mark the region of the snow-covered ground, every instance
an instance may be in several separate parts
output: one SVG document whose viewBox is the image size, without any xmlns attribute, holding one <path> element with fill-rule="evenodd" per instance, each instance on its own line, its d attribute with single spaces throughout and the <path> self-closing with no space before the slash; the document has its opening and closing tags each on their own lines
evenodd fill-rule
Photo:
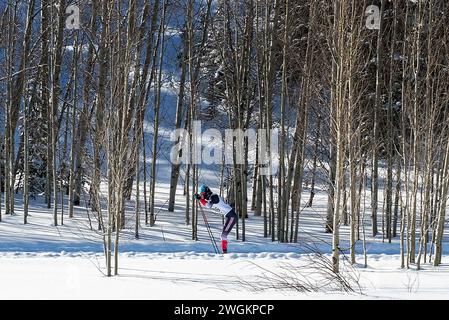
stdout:
<svg viewBox="0 0 449 320">
<path fill-rule="evenodd" d="M 320 292 L 302 293 L 292 290 L 270 290 L 255 292 L 250 284 L 260 284 L 262 268 L 281 273 L 283 266 L 301 266 L 305 261 L 304 257 L 293 254 L 258 253 L 250 254 L 231 254 L 226 256 L 189 252 L 181 253 L 125 253 L 120 256 L 120 273 L 118 277 L 107 278 L 97 269 L 103 264 L 101 255 L 85 253 L 34 253 L 30 254 L 2 253 L 0 260 L 0 282 L 2 286 L 0 293 L 0 299 L 160 299 L 226 299 L 318 299 L 446 299 L 449 292 L 447 280 L 449 276 L 449 267 L 447 263 L 437 268 L 427 266 L 421 271 L 399 269 L 399 255 L 371 255 L 368 268 L 357 268 L 356 272 L 360 279 L 360 284 L 363 294 L 357 293 Z M 305 267 L 303 272 L 309 271 Z"/>
<path fill-rule="evenodd" d="M 168 194 L 168 185 L 160 184 L 157 190 L 157 219 L 154 227 L 148 227 L 142 222 L 139 240 L 134 239 L 134 223 L 133 202 L 128 203 L 127 223 L 121 237 L 119 266 L 119 277 L 108 278 L 104 275 L 105 267 L 101 236 L 94 217 L 84 206 L 76 207 L 75 218 L 64 217 L 64 225 L 53 226 L 52 210 L 45 207 L 40 198 L 32 202 L 28 225 L 23 225 L 22 206 L 18 195 L 15 216 L 4 216 L 0 226 L 0 299 L 28 298 L 39 299 L 55 298 L 60 299 L 72 298 L 77 299 L 103 298 L 134 299 L 230 299 L 293 299 L 379 299 L 414 298 L 446 299 L 449 291 L 449 263 L 447 242 L 442 266 L 436 267 L 424 262 L 420 271 L 413 266 L 409 269 L 401 269 L 398 238 L 390 244 L 383 242 L 381 235 L 373 239 L 367 235 L 367 250 L 368 266 L 364 268 L 364 259 L 361 240 L 357 249 L 357 266 L 351 267 L 342 260 L 342 276 L 349 281 L 354 293 L 335 291 L 336 282 L 327 282 L 324 272 L 330 263 L 331 235 L 324 233 L 325 206 L 326 192 L 318 192 L 314 207 L 305 209 L 300 218 L 300 236 L 298 244 L 282 244 L 263 237 L 263 218 L 251 215 L 246 222 L 246 241 L 235 240 L 235 228 L 230 236 L 230 253 L 226 255 L 215 254 L 203 222 L 199 221 L 199 241 L 192 241 L 190 227 L 185 225 L 182 194 L 174 213 L 167 212 L 164 207 Z M 215 237 L 218 243 L 222 218 L 209 212 L 208 218 Z M 289 284 L 306 284 L 318 288 L 319 292 L 304 292 L 285 285 L 285 278 Z M 348 228 L 342 226 L 342 248 L 348 248 Z M 368 235 L 370 231 L 368 216 L 363 223 Z M 259 290 L 266 286 L 272 289 Z"/>
</svg>

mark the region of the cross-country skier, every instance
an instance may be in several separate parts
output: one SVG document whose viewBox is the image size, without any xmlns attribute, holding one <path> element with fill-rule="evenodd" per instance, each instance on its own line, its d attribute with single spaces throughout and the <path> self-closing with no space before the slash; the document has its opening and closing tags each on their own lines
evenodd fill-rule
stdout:
<svg viewBox="0 0 449 320">
<path fill-rule="evenodd" d="M 228 244 L 227 237 L 230 232 L 235 224 L 237 220 L 237 216 L 233 208 L 228 204 L 218 195 L 212 192 L 209 187 L 203 184 L 199 189 L 199 194 L 194 195 L 196 199 L 200 201 L 201 205 L 205 207 L 213 209 L 216 212 L 224 216 L 226 219 L 221 236 L 222 253 L 227 253 L 227 248 Z"/>
</svg>

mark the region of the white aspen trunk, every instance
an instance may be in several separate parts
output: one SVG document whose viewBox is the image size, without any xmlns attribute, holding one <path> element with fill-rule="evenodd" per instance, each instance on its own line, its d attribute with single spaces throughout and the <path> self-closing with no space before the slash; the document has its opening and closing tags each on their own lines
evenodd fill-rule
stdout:
<svg viewBox="0 0 449 320">
<path fill-rule="evenodd" d="M 183 42 L 183 54 L 181 60 L 181 71 L 179 89 L 177 100 L 176 110 L 175 129 L 181 128 L 181 123 L 183 114 L 184 106 L 185 85 L 186 79 L 187 68 L 188 48 L 188 40 L 187 42 L 185 31 L 184 31 L 182 36 Z M 170 185 L 170 190 L 168 207 L 168 211 L 172 212 L 174 211 L 176 192 L 180 169 L 180 164 L 177 163 L 180 157 L 180 153 L 183 152 L 180 147 L 176 154 L 175 160 L 172 165 Z M 178 143 L 180 142 L 178 139 Z"/>
<path fill-rule="evenodd" d="M 316 173 L 318 156 L 319 144 L 320 137 L 321 121 L 321 116 L 320 113 L 317 117 L 317 118 L 315 141 L 313 159 L 312 170 L 312 174 L 310 191 L 310 195 L 307 207 L 312 207 L 315 194 L 315 187 Z"/>
<path fill-rule="evenodd" d="M 189 146 L 189 161 L 186 167 L 185 182 L 184 189 L 186 201 L 185 217 L 186 225 L 188 225 L 191 221 L 191 239 L 194 240 L 196 239 L 195 231 L 195 227 L 197 223 L 195 220 L 196 216 L 195 216 L 193 206 L 192 207 L 192 216 L 190 220 L 190 196 L 191 192 L 190 189 L 190 173 L 191 165 L 193 158 L 192 151 L 192 128 L 193 124 L 192 121 L 193 117 L 192 116 L 193 108 L 192 106 L 194 102 L 192 98 L 194 81 L 195 83 L 192 65 L 193 63 L 193 32 L 193 0 L 188 1 L 186 28 L 187 26 L 188 50 L 188 56 L 189 86 L 189 90 L 190 106 L 189 106 L 186 120 L 187 134 L 189 138 L 188 140 Z M 197 191 L 192 188 L 193 192 Z"/>
<path fill-rule="evenodd" d="M 345 25 L 347 22 L 347 2 L 342 0 L 342 3 L 335 3 L 335 10 L 336 14 L 335 17 L 336 31 L 334 41 L 339 59 L 336 67 L 335 90 L 334 104 L 336 120 L 336 148 L 337 152 L 336 165 L 336 176 L 335 191 L 334 208 L 333 227 L 332 250 L 333 273 L 339 273 L 340 239 L 339 230 L 342 205 L 341 200 L 344 181 L 344 161 L 346 149 L 345 146 L 345 133 L 346 123 L 345 114 L 347 111 L 345 108 L 345 94 L 347 91 L 347 65 L 347 56 L 345 52 L 346 48 L 344 44 L 345 40 Z"/>
<path fill-rule="evenodd" d="M 365 205 L 366 201 L 365 196 L 366 198 L 366 180 L 365 182 L 366 177 L 365 168 L 365 164 L 363 164 L 363 170 L 361 170 L 361 185 L 363 185 L 362 192 L 359 194 L 363 195 L 363 207 L 361 223 L 362 227 L 363 241 L 362 240 L 363 248 L 363 252 L 364 264 L 365 268 L 368 267 L 368 258 L 366 250 L 366 239 L 365 224 L 365 220 L 364 220 L 366 208 Z"/>
<path fill-rule="evenodd" d="M 82 187 L 84 152 L 84 146 L 85 146 L 88 134 L 89 116 L 89 106 L 92 104 L 94 109 L 95 103 L 91 103 L 90 94 L 91 87 L 93 86 L 94 54 L 96 54 L 94 43 L 90 42 L 89 43 L 86 61 L 86 69 L 84 73 L 83 84 L 82 105 L 82 109 L 79 116 L 79 120 L 77 130 L 76 140 L 77 142 L 75 146 L 75 160 L 74 186 L 73 205 L 80 205 L 80 201 L 81 193 L 83 192 Z M 92 9 L 89 30 L 94 35 L 97 31 L 97 27 L 98 11 L 101 4 L 97 1 L 92 1 Z"/>
<path fill-rule="evenodd" d="M 263 199 L 263 212 L 264 230 L 264 236 L 265 238 L 268 237 L 269 233 L 269 229 L 267 212 L 267 208 L 266 189 L 266 180 L 265 176 L 262 176 L 262 190 L 264 196 L 262 197 Z"/>
<path fill-rule="evenodd" d="M 393 199 L 393 177 L 394 155 L 394 147 L 392 139 L 388 139 L 387 144 L 387 155 L 388 159 L 387 168 L 387 187 L 386 193 L 387 197 L 386 202 L 386 210 L 387 234 L 388 242 L 391 243 L 392 237 L 393 232 L 392 231 Z M 389 105 L 387 114 L 388 118 L 388 131 L 391 137 L 395 136 L 395 131 L 393 128 L 393 83 L 394 85 L 393 77 L 395 70 L 394 66 L 395 60 L 394 61 L 396 38 L 396 32 L 397 10 L 397 4 L 395 1 L 393 10 L 394 10 L 393 22 L 392 31 L 392 39 L 390 49 L 390 70 L 389 68 L 390 78 L 388 87 L 389 95 Z"/>
<path fill-rule="evenodd" d="M 426 117 L 430 123 L 427 128 L 426 163 L 424 181 L 424 208 L 421 213 L 421 232 L 419 246 L 419 251 L 417 261 L 417 265 L 418 271 L 421 267 L 421 257 L 424 256 L 424 262 L 426 262 L 426 256 L 429 232 L 432 208 L 431 204 L 433 188 L 433 172 L 434 162 L 433 158 L 435 115 L 436 106 L 434 105 L 432 97 L 433 93 L 432 76 L 431 74 L 434 67 L 434 61 L 433 57 L 435 53 L 432 48 L 432 40 L 434 20 L 434 6 L 433 0 L 429 0 L 428 8 L 427 37 L 427 41 L 426 74 L 426 94 L 425 92 Z"/>
<path fill-rule="evenodd" d="M 438 161 L 436 169 L 435 186 L 434 185 L 435 190 L 433 198 L 433 209 L 431 222 L 432 228 L 432 235 L 429 253 L 429 263 L 432 262 L 433 251 L 436 239 L 436 235 L 437 225 L 438 218 L 437 218 L 440 206 L 440 197 L 442 189 L 441 187 L 442 183 L 441 177 L 443 177 L 442 168 L 444 160 L 442 156 L 438 157 Z"/>
<path fill-rule="evenodd" d="M 28 109 L 28 103 L 29 102 L 25 101 L 24 108 L 23 128 L 24 142 L 24 150 L 23 148 L 24 156 L 24 169 L 23 192 L 23 204 L 24 220 L 24 224 L 27 224 L 28 220 L 29 202 L 29 140 L 28 117 L 29 116 Z M 1 222 L 1 215 L 0 220 Z"/>
<path fill-rule="evenodd" d="M 263 73 L 265 61 L 261 46 L 258 44 L 256 53 L 257 73 L 256 72 L 259 104 L 258 103 L 259 111 L 258 129 L 265 129 L 264 101 L 263 88 L 264 78 L 262 73 Z M 258 182 L 256 200 L 258 208 L 256 207 L 255 215 L 263 215 L 264 229 L 264 237 L 268 237 L 268 225 L 266 207 L 265 175 L 260 174 L 261 170 L 258 169 Z M 265 150 L 259 150 L 260 145 L 258 143 L 256 168 L 262 168 L 262 160 L 265 156 Z M 264 18 L 259 16 L 259 2 L 256 2 L 256 22 Z M 260 24 L 256 24 L 256 35 L 260 35 L 261 31 L 259 29 Z M 262 138 L 258 130 L 257 141 L 259 143 Z"/>
<path fill-rule="evenodd" d="M 401 189 L 401 171 L 402 173 L 401 163 L 400 159 L 397 159 L 396 170 L 397 177 L 395 193 L 394 210 L 393 222 L 392 229 L 392 237 L 395 238 L 397 237 L 397 224 L 398 224 L 400 205 L 401 207 L 400 200 L 402 203 L 401 196 L 402 198 Z"/>
<path fill-rule="evenodd" d="M 57 157 L 58 131 L 59 127 L 57 117 L 59 103 L 60 87 L 60 78 L 62 59 L 63 36 L 65 19 L 65 0 L 58 0 L 58 9 L 55 21 L 52 21 L 52 30 L 53 28 L 53 23 L 56 23 L 56 36 L 55 34 L 54 53 L 51 62 L 52 74 L 51 81 L 52 85 L 51 96 L 51 115 L 50 119 L 51 129 L 51 150 L 52 164 L 53 194 L 53 212 L 55 225 L 57 225 L 58 203 L 58 190 Z M 53 10 L 51 10 L 51 17 L 54 18 Z"/>
<path fill-rule="evenodd" d="M 378 146 L 379 122 L 378 115 L 380 108 L 381 82 L 381 59 L 383 55 L 382 38 L 383 25 L 382 22 L 378 31 L 377 39 L 376 54 L 376 92 L 375 97 L 374 116 L 373 137 L 372 160 L 372 199 L 371 203 L 372 211 L 372 234 L 374 238 L 378 233 L 377 221 L 378 199 Z M 384 11 L 385 4 L 385 0 L 381 1 L 380 17 L 382 18 Z"/>
<path fill-rule="evenodd" d="M 336 97 L 336 89 L 334 85 L 337 75 L 337 65 L 333 60 L 331 71 L 331 96 L 330 100 L 331 102 L 329 114 L 329 137 L 330 142 L 329 151 L 329 176 L 327 207 L 325 230 L 326 233 L 333 233 L 334 216 L 335 208 L 334 209 L 335 195 L 336 162 L 336 109 L 335 105 Z M 337 22 L 335 21 L 337 14 L 337 6 L 338 5 L 334 4 L 334 22 L 333 24 L 335 32 L 337 26 Z M 333 41 L 335 41 L 335 35 L 332 33 Z"/>
<path fill-rule="evenodd" d="M 413 129 L 414 133 L 413 148 L 413 163 L 414 167 L 413 180 L 414 181 L 412 195 L 412 202 L 409 241 L 409 262 L 413 263 L 415 262 L 416 246 L 416 226 L 417 204 L 417 196 L 419 181 L 419 168 L 420 154 L 419 156 L 420 133 L 418 119 L 419 106 L 420 102 L 419 97 L 419 80 L 414 81 L 414 97 L 413 120 Z M 419 72 L 421 64 L 421 40 L 422 14 L 423 7 L 422 0 L 418 2 L 417 32 L 414 37 L 415 41 L 414 46 L 415 61 L 414 70 L 414 79 L 419 79 Z"/>
<path fill-rule="evenodd" d="M 147 199 L 147 174 L 146 155 L 146 151 L 145 134 L 146 133 L 142 132 L 142 143 L 143 163 L 143 173 L 144 177 L 143 190 L 144 203 L 145 221 L 145 225 L 149 225 L 149 215 Z M 143 127 L 142 130 L 143 132 Z"/>
<path fill-rule="evenodd" d="M 252 179 L 252 191 L 251 202 L 251 206 L 250 210 L 253 211 L 255 216 L 260 216 L 261 212 L 259 202 L 256 201 L 260 199 L 261 198 L 257 198 L 257 195 L 260 190 L 259 186 L 258 165 L 255 165 L 254 168 Z M 259 141 L 256 141 L 256 159 L 259 159 Z"/>
<path fill-rule="evenodd" d="M 166 1 L 164 1 L 163 13 L 161 19 L 159 31 L 158 36 L 158 42 L 160 46 L 159 65 L 158 76 L 156 88 L 156 93 L 154 109 L 154 129 L 152 147 L 152 156 L 151 173 L 150 196 L 150 226 L 154 226 L 155 220 L 154 214 L 155 192 L 155 187 L 157 178 L 156 175 L 157 147 L 158 142 L 159 122 L 159 115 L 161 100 L 162 74 L 162 69 L 164 58 L 164 50 L 165 46 L 164 42 L 165 36 L 165 17 L 167 6 Z"/>
<path fill-rule="evenodd" d="M 266 92 L 265 103 L 266 110 L 265 112 L 266 116 L 267 148 L 267 153 L 269 156 L 269 165 L 272 166 L 271 157 L 271 138 L 269 133 L 272 128 L 272 108 L 274 73 L 274 48 L 277 41 L 275 30 L 277 30 L 278 25 L 279 5 L 279 1 L 275 0 L 274 6 L 273 19 L 273 25 L 270 27 L 271 15 L 271 5 L 269 6 L 267 2 L 271 3 L 271 0 L 267 0 L 266 6 L 265 19 L 264 18 L 266 34 L 264 41 L 264 48 L 266 65 L 264 70 L 265 76 L 265 88 Z M 269 183 L 269 200 L 270 208 L 269 212 L 270 218 L 270 233 L 273 241 L 275 241 L 275 215 L 274 206 L 273 183 L 273 175 L 268 175 Z"/>
<path fill-rule="evenodd" d="M 443 177 L 441 200 L 441 205 L 440 205 L 437 220 L 436 234 L 435 241 L 435 247 L 434 266 L 437 266 L 441 264 L 442 255 L 443 249 L 443 241 L 445 218 L 447 204 L 447 200 L 449 192 L 449 137 L 446 135 L 446 147 L 444 165 L 442 174 L 444 178 Z"/>
<path fill-rule="evenodd" d="M 353 113 L 357 111 L 354 108 L 352 95 L 353 89 L 353 79 L 350 75 L 349 86 L 349 93 L 350 97 L 349 99 L 348 126 L 347 131 L 348 151 L 349 159 L 348 157 L 349 169 L 349 192 L 350 214 L 350 260 L 351 264 L 356 264 L 355 251 L 355 247 L 357 239 L 356 232 L 357 234 L 357 217 L 359 214 L 357 211 L 356 177 L 357 175 L 356 169 L 355 148 L 353 133 L 354 134 L 353 128 L 354 124 Z M 350 54 L 352 57 L 352 51 L 353 39 L 351 34 L 350 46 L 351 50 Z M 352 74 L 352 68 L 350 67 L 349 73 Z"/>
<path fill-rule="evenodd" d="M 408 265 L 408 259 L 405 258 L 406 252 L 406 227 L 407 223 L 409 198 L 408 193 L 408 185 L 409 181 L 408 172 L 408 160 L 406 155 L 407 151 L 406 122 L 406 113 L 408 105 L 408 101 L 406 93 L 407 63 L 406 59 L 403 59 L 402 64 L 402 73 L 401 94 L 402 116 L 401 120 L 402 126 L 402 155 L 404 163 L 403 165 L 404 171 L 405 200 L 405 205 L 401 204 L 400 246 L 401 264 L 401 268 L 405 268 L 405 261 L 407 261 L 407 267 Z M 408 21 L 409 5 L 407 1 L 406 8 L 404 26 L 404 36 L 402 50 L 402 56 L 406 56 L 408 54 L 407 49 L 407 35 Z"/>
<path fill-rule="evenodd" d="M 289 198 L 288 192 L 289 186 L 287 181 L 287 186 L 284 186 L 285 182 L 285 160 L 284 162 L 285 154 L 285 115 L 287 88 L 287 70 L 288 66 L 287 53 L 288 40 L 289 24 L 288 20 L 289 16 L 289 0 L 285 0 L 285 22 L 283 42 L 282 78 L 280 113 L 280 129 L 279 152 L 278 200 L 278 238 L 280 242 L 286 242 L 285 235 L 285 225 L 286 209 L 288 208 Z"/>
<path fill-rule="evenodd" d="M 139 233 L 140 213 L 140 149 L 138 144 L 137 147 L 137 153 L 138 155 L 136 165 L 136 174 L 135 178 L 136 184 L 135 208 L 135 238 L 139 240 Z M 136 140 L 140 142 L 140 139 Z"/>
<path fill-rule="evenodd" d="M 23 126 L 24 146 L 23 153 L 24 169 L 23 192 L 23 204 L 24 220 L 24 224 L 28 224 L 29 198 L 29 131 L 28 124 L 29 110 L 29 106 L 31 99 L 24 95 L 24 109 Z M 25 52 L 29 51 L 29 36 L 31 32 L 32 18 L 34 10 L 35 0 L 30 0 L 28 8 L 25 36 L 23 47 Z M 22 59 L 23 65 L 23 69 L 25 70 L 27 66 L 27 61 L 24 51 Z M 23 81 L 23 87 L 22 91 L 25 92 L 25 81 Z M 0 222 L 1 220 L 1 211 L 0 213 Z"/>
<path fill-rule="evenodd" d="M 13 106 L 12 105 L 12 85 L 11 81 L 8 81 L 7 86 L 7 99 L 5 117 L 5 193 L 5 214 L 13 214 L 11 199 L 13 200 L 11 183 L 12 179 L 11 177 L 12 173 L 11 162 L 11 153 L 13 152 L 14 146 L 12 136 L 11 124 L 12 110 Z M 13 37 L 13 30 L 14 20 L 13 16 L 15 11 L 12 2 L 8 4 L 8 15 L 7 48 L 6 60 L 7 66 L 7 75 L 8 79 L 12 79 L 13 65 L 13 48 L 14 44 Z"/>
<path fill-rule="evenodd" d="M 72 68 L 74 83 L 73 87 L 72 108 L 72 116 L 71 120 L 72 132 L 72 140 L 70 154 L 69 182 L 69 201 L 68 199 L 69 210 L 68 214 L 69 218 L 73 218 L 75 190 L 74 191 L 75 181 L 75 164 L 76 148 L 76 144 L 80 142 L 76 140 L 77 134 L 76 128 L 77 108 L 77 97 L 78 99 L 77 90 L 77 81 L 78 77 L 77 75 L 78 67 L 77 69 L 78 57 L 78 34 L 76 32 L 74 42 L 74 48 Z"/>
</svg>

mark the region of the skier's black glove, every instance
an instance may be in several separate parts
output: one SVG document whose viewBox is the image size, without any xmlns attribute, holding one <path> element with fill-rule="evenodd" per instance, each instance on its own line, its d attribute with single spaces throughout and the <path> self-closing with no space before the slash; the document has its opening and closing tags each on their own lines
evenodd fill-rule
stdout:
<svg viewBox="0 0 449 320">
<path fill-rule="evenodd" d="M 199 199 L 200 201 L 201 197 L 199 194 L 195 193 L 194 196 L 198 201 Z"/>
</svg>

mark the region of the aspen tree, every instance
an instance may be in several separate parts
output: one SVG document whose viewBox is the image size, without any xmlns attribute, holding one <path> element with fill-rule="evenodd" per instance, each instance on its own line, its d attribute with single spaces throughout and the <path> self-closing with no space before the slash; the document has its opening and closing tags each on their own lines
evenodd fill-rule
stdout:
<svg viewBox="0 0 449 320">
<path fill-rule="evenodd" d="M 158 33 L 159 52 L 159 56 L 156 88 L 156 92 L 154 106 L 154 128 L 152 148 L 152 161 L 151 170 L 150 177 L 151 175 L 150 194 L 150 226 L 153 226 L 155 222 L 154 217 L 155 186 L 157 177 L 156 176 L 158 134 L 159 124 L 159 113 L 161 101 L 162 73 L 162 69 L 164 58 L 164 50 L 165 46 L 164 42 L 165 36 L 165 18 L 167 7 L 166 1 L 164 1 L 163 7 L 163 11 L 161 19 L 160 26 Z"/>
</svg>

